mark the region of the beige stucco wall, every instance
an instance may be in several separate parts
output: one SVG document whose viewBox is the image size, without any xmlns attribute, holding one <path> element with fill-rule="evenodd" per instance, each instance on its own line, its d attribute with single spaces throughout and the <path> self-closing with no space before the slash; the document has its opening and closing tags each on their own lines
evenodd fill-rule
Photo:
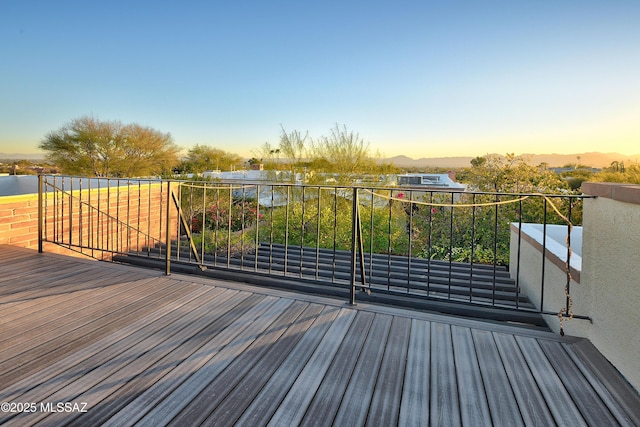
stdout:
<svg viewBox="0 0 640 427">
<path fill-rule="evenodd" d="M 544 268 L 544 282 L 542 268 L 543 261 L 542 252 L 542 238 L 538 236 L 529 236 L 524 226 L 521 240 L 519 268 L 517 263 L 518 239 L 518 228 L 516 223 L 511 225 L 511 237 L 510 272 L 512 279 L 517 280 L 522 291 L 538 309 L 552 314 L 542 315 L 550 328 L 555 332 L 560 332 L 560 321 L 558 315 L 561 309 L 566 308 L 566 295 L 565 290 L 567 282 L 566 265 L 566 243 L 558 255 L 550 250 L 545 251 Z M 579 257 L 579 248 L 573 248 L 576 252 L 572 258 L 572 265 L 577 264 L 572 270 L 572 278 L 569 289 L 572 302 L 572 311 L 574 315 L 588 317 L 592 307 L 591 293 L 581 283 L 581 273 L 579 269 L 579 262 L 575 262 Z M 590 326 L 589 321 L 577 317 L 563 323 L 564 332 L 568 335 L 581 336 L 587 336 Z M 546 245 L 550 246 L 554 243 L 559 246 L 557 242 L 547 239 Z"/>
<path fill-rule="evenodd" d="M 591 315 L 593 323 L 587 336 L 598 349 L 623 373 L 636 389 L 640 391 L 640 191 L 640 186 L 627 186 L 620 191 L 614 186 L 590 183 L 582 188 L 585 193 L 598 195 L 598 198 L 585 200 L 583 224 L 583 259 L 582 280 L 591 292 L 593 301 Z M 600 192 L 609 189 L 613 191 L 608 194 Z"/>
<path fill-rule="evenodd" d="M 619 370 L 636 389 L 640 389 L 640 186 L 604 183 L 585 183 L 582 188 L 583 193 L 597 197 L 584 200 L 580 279 L 570 283 L 574 314 L 589 316 L 591 321 L 573 319 L 563 323 L 565 334 L 588 338 L 609 361 Z M 540 247 L 528 239 L 522 239 L 518 279 L 524 291 L 539 308 L 542 255 Z M 564 288 L 566 281 L 565 269 L 548 261 L 545 268 L 545 286 L 544 311 L 556 312 L 565 305 Z M 511 273 L 515 279 L 516 271 L 514 262 L 517 252 L 517 228 L 513 227 L 511 243 Z M 547 314 L 546 319 L 553 331 L 559 331 L 558 316 Z"/>
</svg>

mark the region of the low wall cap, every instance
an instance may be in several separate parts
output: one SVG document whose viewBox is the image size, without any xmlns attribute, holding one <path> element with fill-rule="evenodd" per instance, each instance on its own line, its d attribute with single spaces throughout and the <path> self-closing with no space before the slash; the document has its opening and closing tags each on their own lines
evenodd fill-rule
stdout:
<svg viewBox="0 0 640 427">
<path fill-rule="evenodd" d="M 603 197 L 622 202 L 631 203 L 640 205 L 640 185 L 633 184 L 613 183 L 589 182 L 583 182 L 580 190 L 585 194 L 593 196 Z"/>
</svg>

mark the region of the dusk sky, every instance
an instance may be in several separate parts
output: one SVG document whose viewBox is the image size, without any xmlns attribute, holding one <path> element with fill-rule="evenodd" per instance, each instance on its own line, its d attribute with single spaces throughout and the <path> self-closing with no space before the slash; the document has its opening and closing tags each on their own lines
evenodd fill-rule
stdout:
<svg viewBox="0 0 640 427">
<path fill-rule="evenodd" d="M 35 153 L 46 134 L 85 114 L 103 120 L 133 122 L 171 133 L 176 144 L 187 149 L 201 143 L 251 157 L 265 141 L 277 146 L 282 125 L 286 130 L 308 131 L 312 137 L 326 136 L 337 123 L 357 132 L 376 151 L 387 157 L 402 154 L 412 157 L 473 156 L 489 153 L 581 153 L 595 151 L 640 154 L 640 0 L 437 1 L 134 1 L 0 0 L 0 153 Z"/>
</svg>

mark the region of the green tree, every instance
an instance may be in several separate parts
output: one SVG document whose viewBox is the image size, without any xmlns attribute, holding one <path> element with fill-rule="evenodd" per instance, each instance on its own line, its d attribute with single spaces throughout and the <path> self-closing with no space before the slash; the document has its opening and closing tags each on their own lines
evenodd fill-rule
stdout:
<svg viewBox="0 0 640 427">
<path fill-rule="evenodd" d="M 566 183 L 556 174 L 551 171 L 529 165 L 527 157 L 508 154 L 504 156 L 492 154 L 481 157 L 477 157 L 471 161 L 472 166 L 466 175 L 465 181 L 473 187 L 481 191 L 521 193 L 526 192 L 556 192 L 567 187 Z"/>
<path fill-rule="evenodd" d="M 170 134 L 136 124 L 124 124 L 118 121 L 102 121 L 86 116 L 72 121 L 58 130 L 50 132 L 38 147 L 47 152 L 47 159 L 59 167 L 64 173 L 105 177 L 128 177 L 157 175 L 168 173 L 178 162 L 178 148 L 173 142 Z"/>
<path fill-rule="evenodd" d="M 310 188 L 303 192 L 294 187 L 287 194 L 287 202 L 285 206 L 273 208 L 263 214 L 264 223 L 259 234 L 260 241 L 332 249 L 349 250 L 351 246 L 352 230 L 352 211 L 353 201 L 344 193 L 330 189 Z M 389 253 L 399 254 L 406 253 L 406 224 L 401 214 L 402 208 L 400 204 L 382 204 L 375 206 L 361 201 L 360 208 L 361 225 L 364 249 L 376 253 Z"/>
<path fill-rule="evenodd" d="M 296 172 L 306 171 L 311 172 L 311 182 L 324 182 L 328 178 L 325 174 L 332 174 L 340 184 L 351 184 L 358 175 L 383 174 L 397 173 L 398 168 L 393 165 L 381 161 L 382 156 L 378 153 L 376 157 L 370 156 L 369 145 L 356 132 L 348 130 L 346 126 L 335 125 L 327 136 L 322 136 L 316 139 L 310 137 L 308 132 L 301 132 L 296 130 L 289 132 L 283 127 L 278 147 L 274 147 L 270 143 L 266 142 L 254 153 L 263 160 L 264 169 L 278 169 L 287 168 Z"/>
<path fill-rule="evenodd" d="M 209 170 L 230 170 L 242 163 L 240 156 L 220 149 L 204 145 L 196 145 L 188 151 L 185 159 L 181 162 L 180 171 L 183 173 L 200 173 Z"/>
<path fill-rule="evenodd" d="M 621 183 L 640 184 L 640 165 L 634 164 L 626 166 L 621 162 L 614 162 L 611 167 L 604 170 L 591 176 L 589 180 L 599 182 L 612 182 Z"/>
<path fill-rule="evenodd" d="M 337 173 L 347 177 L 351 174 L 358 173 L 365 173 L 373 171 L 376 165 L 369 153 L 369 144 L 364 141 L 357 132 L 349 131 L 346 126 L 340 127 L 337 124 L 331 131 L 328 136 L 321 137 L 316 147 L 316 156 L 326 159 L 329 162 L 330 168 L 329 172 Z"/>
<path fill-rule="evenodd" d="M 456 202 L 449 195 L 449 201 L 442 195 L 424 196 L 425 206 L 417 206 L 412 213 L 412 222 L 422 225 L 412 238 L 418 252 L 422 249 L 421 257 L 456 261 L 507 264 L 509 257 L 510 222 L 520 222 L 542 223 L 546 218 L 547 223 L 566 224 L 565 220 L 556 214 L 551 203 L 566 215 L 571 202 L 571 221 L 575 225 L 581 224 L 582 202 L 571 201 L 566 197 L 549 197 L 546 202 L 544 198 L 535 196 L 522 198 L 521 193 L 568 194 L 568 182 L 542 165 L 535 167 L 529 164 L 525 157 L 508 154 L 504 156 L 490 155 L 475 158 L 471 162 L 471 168 L 459 174 L 472 189 L 487 192 L 487 194 L 461 194 Z M 445 206 L 429 206 L 434 202 Z"/>
<path fill-rule="evenodd" d="M 303 133 L 296 130 L 288 133 L 282 126 L 279 148 L 273 150 L 274 154 L 282 155 L 283 161 L 291 167 L 303 166 L 309 154 L 310 145 L 312 141 L 307 132 Z"/>
<path fill-rule="evenodd" d="M 268 142 L 266 142 L 256 150 L 253 150 L 254 157 L 262 160 L 261 161 L 265 170 L 276 170 L 280 168 L 280 160 L 281 148 L 273 146 Z"/>
<path fill-rule="evenodd" d="M 473 167 L 481 167 L 486 163 L 487 159 L 486 157 L 478 156 L 477 157 L 471 160 L 471 162 L 470 162 Z"/>
<path fill-rule="evenodd" d="M 559 174 L 566 182 L 571 190 L 579 190 L 581 185 L 583 182 L 592 180 L 594 174 L 591 170 L 587 169 L 576 169 L 568 171 Z"/>
</svg>

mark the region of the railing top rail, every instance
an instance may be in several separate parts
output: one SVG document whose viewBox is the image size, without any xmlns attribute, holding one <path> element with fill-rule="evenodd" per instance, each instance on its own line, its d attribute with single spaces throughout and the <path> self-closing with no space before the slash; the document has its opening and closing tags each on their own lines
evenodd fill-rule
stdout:
<svg viewBox="0 0 640 427">
<path fill-rule="evenodd" d="M 188 184 L 201 183 L 255 186 L 259 185 L 266 186 L 301 187 L 327 189 L 372 189 L 388 191 L 410 191 L 427 193 L 466 194 L 521 197 L 526 196 L 568 197 L 573 198 L 593 198 L 594 196 L 580 194 L 525 192 L 520 193 L 510 192 L 490 192 L 474 190 L 467 190 L 451 188 L 440 188 L 402 185 L 393 186 L 389 185 L 363 184 L 359 184 L 355 185 L 351 184 L 327 184 L 305 183 L 296 183 L 284 181 L 269 181 L 239 180 L 217 179 L 213 180 L 172 180 L 173 182 L 190 183 Z"/>
<path fill-rule="evenodd" d="M 120 181 L 132 183 L 135 182 L 160 183 L 168 181 L 166 179 L 158 178 L 133 178 L 111 177 L 82 176 L 71 175 L 50 174 L 40 174 L 40 176 L 46 179 L 49 178 L 55 178 L 72 180 L 76 180 L 84 182 L 107 181 Z"/>
<path fill-rule="evenodd" d="M 484 191 L 440 188 L 402 185 L 395 186 L 370 184 L 343 184 L 325 184 L 305 183 L 271 180 L 264 180 L 221 179 L 217 178 L 197 180 L 179 179 L 147 178 L 96 177 L 49 174 L 42 174 L 43 177 L 52 177 L 64 179 L 75 179 L 82 180 L 138 182 L 157 183 L 172 182 L 191 185 L 202 184 L 236 185 L 249 187 L 256 186 L 274 186 L 298 188 L 341 189 L 361 189 L 365 190 L 374 189 L 384 191 L 401 191 L 438 194 L 439 193 L 507 197 L 539 197 L 543 196 L 555 198 L 559 197 L 577 199 L 595 198 L 597 196 L 585 194 L 555 193 L 527 192 L 490 192 Z"/>
</svg>

